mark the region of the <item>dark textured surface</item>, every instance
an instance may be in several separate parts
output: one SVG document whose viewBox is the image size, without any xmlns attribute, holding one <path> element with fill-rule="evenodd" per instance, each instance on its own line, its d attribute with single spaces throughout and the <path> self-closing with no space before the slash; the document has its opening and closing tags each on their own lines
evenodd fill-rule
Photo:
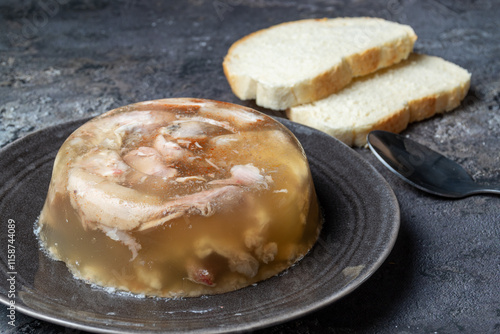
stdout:
<svg viewBox="0 0 500 334">
<path fill-rule="evenodd" d="M 0 147 L 34 130 L 65 121 L 99 114 L 109 109 L 137 101 L 168 97 L 203 97 L 254 106 L 253 102 L 240 102 L 231 92 L 221 69 L 222 59 L 231 43 L 246 34 L 276 23 L 303 18 L 347 16 L 376 16 L 411 25 L 419 37 L 415 47 L 417 51 L 442 57 L 464 67 L 472 73 L 471 89 L 462 106 L 453 112 L 411 126 L 403 133 L 459 162 L 479 181 L 500 183 L 500 78 L 500 22 L 500 3 L 496 1 L 408 0 L 354 1 L 347 3 L 339 1 L 245 1 L 241 0 L 143 1 L 68 0 L 20 1 L 0 1 Z M 447 200 L 425 194 L 403 183 L 384 168 L 367 149 L 356 150 L 379 170 L 394 189 L 401 206 L 401 230 L 394 250 L 379 271 L 356 291 L 339 302 L 303 318 L 264 330 L 265 333 L 351 333 L 355 332 L 372 333 L 496 333 L 500 331 L 500 196 L 479 196 L 458 200 Z M 17 326 L 11 333 L 72 333 L 77 331 L 55 326 L 18 314 Z M 1 307 L 0 331 L 9 330 L 5 317 L 6 309 Z M 9 217 L 0 217 L 3 227 Z"/>
</svg>

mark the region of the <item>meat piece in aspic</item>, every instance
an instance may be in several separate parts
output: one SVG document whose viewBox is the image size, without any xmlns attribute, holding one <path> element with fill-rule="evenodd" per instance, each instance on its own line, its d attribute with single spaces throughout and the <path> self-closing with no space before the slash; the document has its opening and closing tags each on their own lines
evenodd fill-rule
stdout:
<svg viewBox="0 0 500 334">
<path fill-rule="evenodd" d="M 164 296 L 190 296 L 234 290 L 276 274 L 293 263 L 307 252 L 317 237 L 320 225 L 316 200 L 310 172 L 304 152 L 295 137 L 281 124 L 269 117 L 247 108 L 220 102 L 195 99 L 166 99 L 135 104 L 110 111 L 86 123 L 69 136 L 58 153 L 46 202 L 40 218 L 40 236 L 42 243 L 56 259 L 63 260 L 76 276 L 97 284 L 149 295 Z"/>
</svg>

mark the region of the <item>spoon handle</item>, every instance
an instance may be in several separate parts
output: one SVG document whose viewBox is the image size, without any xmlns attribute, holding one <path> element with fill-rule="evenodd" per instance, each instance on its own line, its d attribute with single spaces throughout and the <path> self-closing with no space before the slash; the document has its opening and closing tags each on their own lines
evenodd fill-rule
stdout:
<svg viewBox="0 0 500 334">
<path fill-rule="evenodd" d="M 482 188 L 478 189 L 477 193 L 483 193 L 496 194 L 500 195 L 500 187 L 496 187 L 488 186 L 488 188 L 480 187 Z"/>
</svg>

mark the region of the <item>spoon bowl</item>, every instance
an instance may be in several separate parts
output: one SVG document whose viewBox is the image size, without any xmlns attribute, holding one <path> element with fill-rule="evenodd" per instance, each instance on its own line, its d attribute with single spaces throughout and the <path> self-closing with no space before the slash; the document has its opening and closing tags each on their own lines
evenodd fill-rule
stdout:
<svg viewBox="0 0 500 334">
<path fill-rule="evenodd" d="M 481 193 L 500 194 L 500 186 L 483 185 L 476 183 L 473 179 L 460 165 L 427 147 L 405 137 L 400 135 L 385 131 L 376 130 L 369 133 L 367 139 L 370 148 L 377 158 L 394 173 L 410 184 L 429 193 L 450 198 L 460 198 Z"/>
</svg>

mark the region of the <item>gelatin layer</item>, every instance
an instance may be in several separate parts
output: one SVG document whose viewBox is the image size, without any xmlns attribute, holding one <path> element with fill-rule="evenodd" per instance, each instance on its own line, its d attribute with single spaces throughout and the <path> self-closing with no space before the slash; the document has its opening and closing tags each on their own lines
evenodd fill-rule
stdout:
<svg viewBox="0 0 500 334">
<path fill-rule="evenodd" d="M 294 136 L 278 122 L 254 110 L 231 104 L 201 99 L 166 99 L 134 104 L 110 111 L 86 123 L 69 136 L 58 152 L 47 197 L 39 222 L 42 243 L 55 259 L 64 261 L 75 276 L 105 287 L 111 287 L 140 294 L 167 297 L 222 293 L 240 288 L 275 275 L 290 266 L 307 253 L 317 238 L 321 224 L 310 170 L 302 148 Z"/>
</svg>

